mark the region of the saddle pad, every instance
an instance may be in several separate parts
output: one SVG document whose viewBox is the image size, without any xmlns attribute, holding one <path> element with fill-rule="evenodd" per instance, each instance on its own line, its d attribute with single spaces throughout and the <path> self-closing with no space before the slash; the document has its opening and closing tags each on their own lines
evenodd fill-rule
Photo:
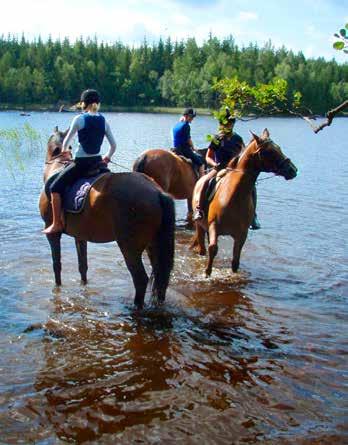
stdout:
<svg viewBox="0 0 348 445">
<path fill-rule="evenodd" d="M 62 203 L 65 211 L 71 213 L 79 213 L 83 210 L 86 199 L 88 195 L 90 189 L 94 184 L 98 180 L 109 172 L 103 172 L 91 177 L 83 178 L 78 179 L 74 184 L 66 189 L 63 195 Z"/>
</svg>

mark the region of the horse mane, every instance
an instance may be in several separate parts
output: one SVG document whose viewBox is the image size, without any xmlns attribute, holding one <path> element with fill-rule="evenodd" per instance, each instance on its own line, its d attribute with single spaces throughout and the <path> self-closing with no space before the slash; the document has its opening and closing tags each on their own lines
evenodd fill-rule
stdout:
<svg viewBox="0 0 348 445">
<path fill-rule="evenodd" d="M 240 157 L 240 155 L 236 155 L 238 156 L 233 157 L 229 162 L 227 165 L 227 167 L 232 169 L 236 168 Z"/>
</svg>

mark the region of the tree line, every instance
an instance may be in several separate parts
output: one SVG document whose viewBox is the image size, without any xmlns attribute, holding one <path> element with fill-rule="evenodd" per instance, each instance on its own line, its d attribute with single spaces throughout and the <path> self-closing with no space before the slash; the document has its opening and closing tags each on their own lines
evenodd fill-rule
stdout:
<svg viewBox="0 0 348 445">
<path fill-rule="evenodd" d="M 89 39 L 81 38 L 71 43 L 68 39 L 43 41 L 40 37 L 32 41 L 14 36 L 0 36 L 0 104 L 12 105 L 72 103 L 78 101 L 81 90 L 89 87 L 99 89 L 104 103 L 111 106 L 182 106 L 191 105 L 197 107 L 216 108 L 219 103 L 218 92 L 212 87 L 222 79 L 235 78 L 250 85 L 265 84 L 276 78 L 286 79 L 290 95 L 300 90 L 303 102 L 315 113 L 320 114 L 340 103 L 348 97 L 348 64 L 338 64 L 335 60 L 327 61 L 323 58 L 309 59 L 284 47 L 275 49 L 270 41 L 262 47 L 252 43 L 240 48 L 232 36 L 221 40 L 210 34 L 204 43 L 199 45 L 193 37 L 184 41 L 160 40 L 150 44 L 145 40 L 137 48 L 126 45 L 119 41 L 112 43 L 98 42 L 97 38 Z"/>
</svg>

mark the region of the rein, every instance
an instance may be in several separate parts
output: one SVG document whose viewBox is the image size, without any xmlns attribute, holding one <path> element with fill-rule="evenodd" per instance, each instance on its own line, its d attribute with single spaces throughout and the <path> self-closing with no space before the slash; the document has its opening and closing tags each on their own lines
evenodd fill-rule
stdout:
<svg viewBox="0 0 348 445">
<path fill-rule="evenodd" d="M 58 155 L 54 157 L 52 157 L 50 161 L 45 161 L 46 166 L 47 165 L 54 164 L 52 163 L 57 162 L 64 165 L 68 164 L 74 161 L 73 160 L 73 159 L 62 161 L 64 160 L 60 160 L 56 161 L 61 157 L 61 154 Z"/>
<path fill-rule="evenodd" d="M 132 170 L 129 168 L 125 166 L 115 162 L 111 160 L 109 162 L 126 170 L 131 172 Z"/>
</svg>

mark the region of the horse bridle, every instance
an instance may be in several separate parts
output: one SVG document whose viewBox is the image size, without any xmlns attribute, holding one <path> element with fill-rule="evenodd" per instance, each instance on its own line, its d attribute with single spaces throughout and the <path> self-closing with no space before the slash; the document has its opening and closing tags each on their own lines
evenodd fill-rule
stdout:
<svg viewBox="0 0 348 445">
<path fill-rule="evenodd" d="M 275 174 L 277 175 L 281 175 L 281 171 L 284 166 L 284 165 L 288 164 L 288 166 L 291 162 L 291 159 L 287 157 L 283 156 L 285 157 L 275 166 L 277 167 L 276 170 Z M 274 143 L 270 138 L 266 138 L 262 143 L 257 146 L 260 147 L 260 148 L 267 143 L 275 144 Z M 263 160 L 261 156 L 261 150 L 258 150 L 257 154 L 259 158 L 259 159 L 262 163 Z"/>
<path fill-rule="evenodd" d="M 62 154 L 61 152 L 60 154 L 51 158 L 50 161 L 45 161 L 46 166 L 47 165 L 50 164 L 54 164 L 52 163 L 57 162 L 64 165 L 71 163 L 73 160 L 73 159 L 62 161 L 64 160 L 56 160 L 63 155 Z"/>
</svg>

